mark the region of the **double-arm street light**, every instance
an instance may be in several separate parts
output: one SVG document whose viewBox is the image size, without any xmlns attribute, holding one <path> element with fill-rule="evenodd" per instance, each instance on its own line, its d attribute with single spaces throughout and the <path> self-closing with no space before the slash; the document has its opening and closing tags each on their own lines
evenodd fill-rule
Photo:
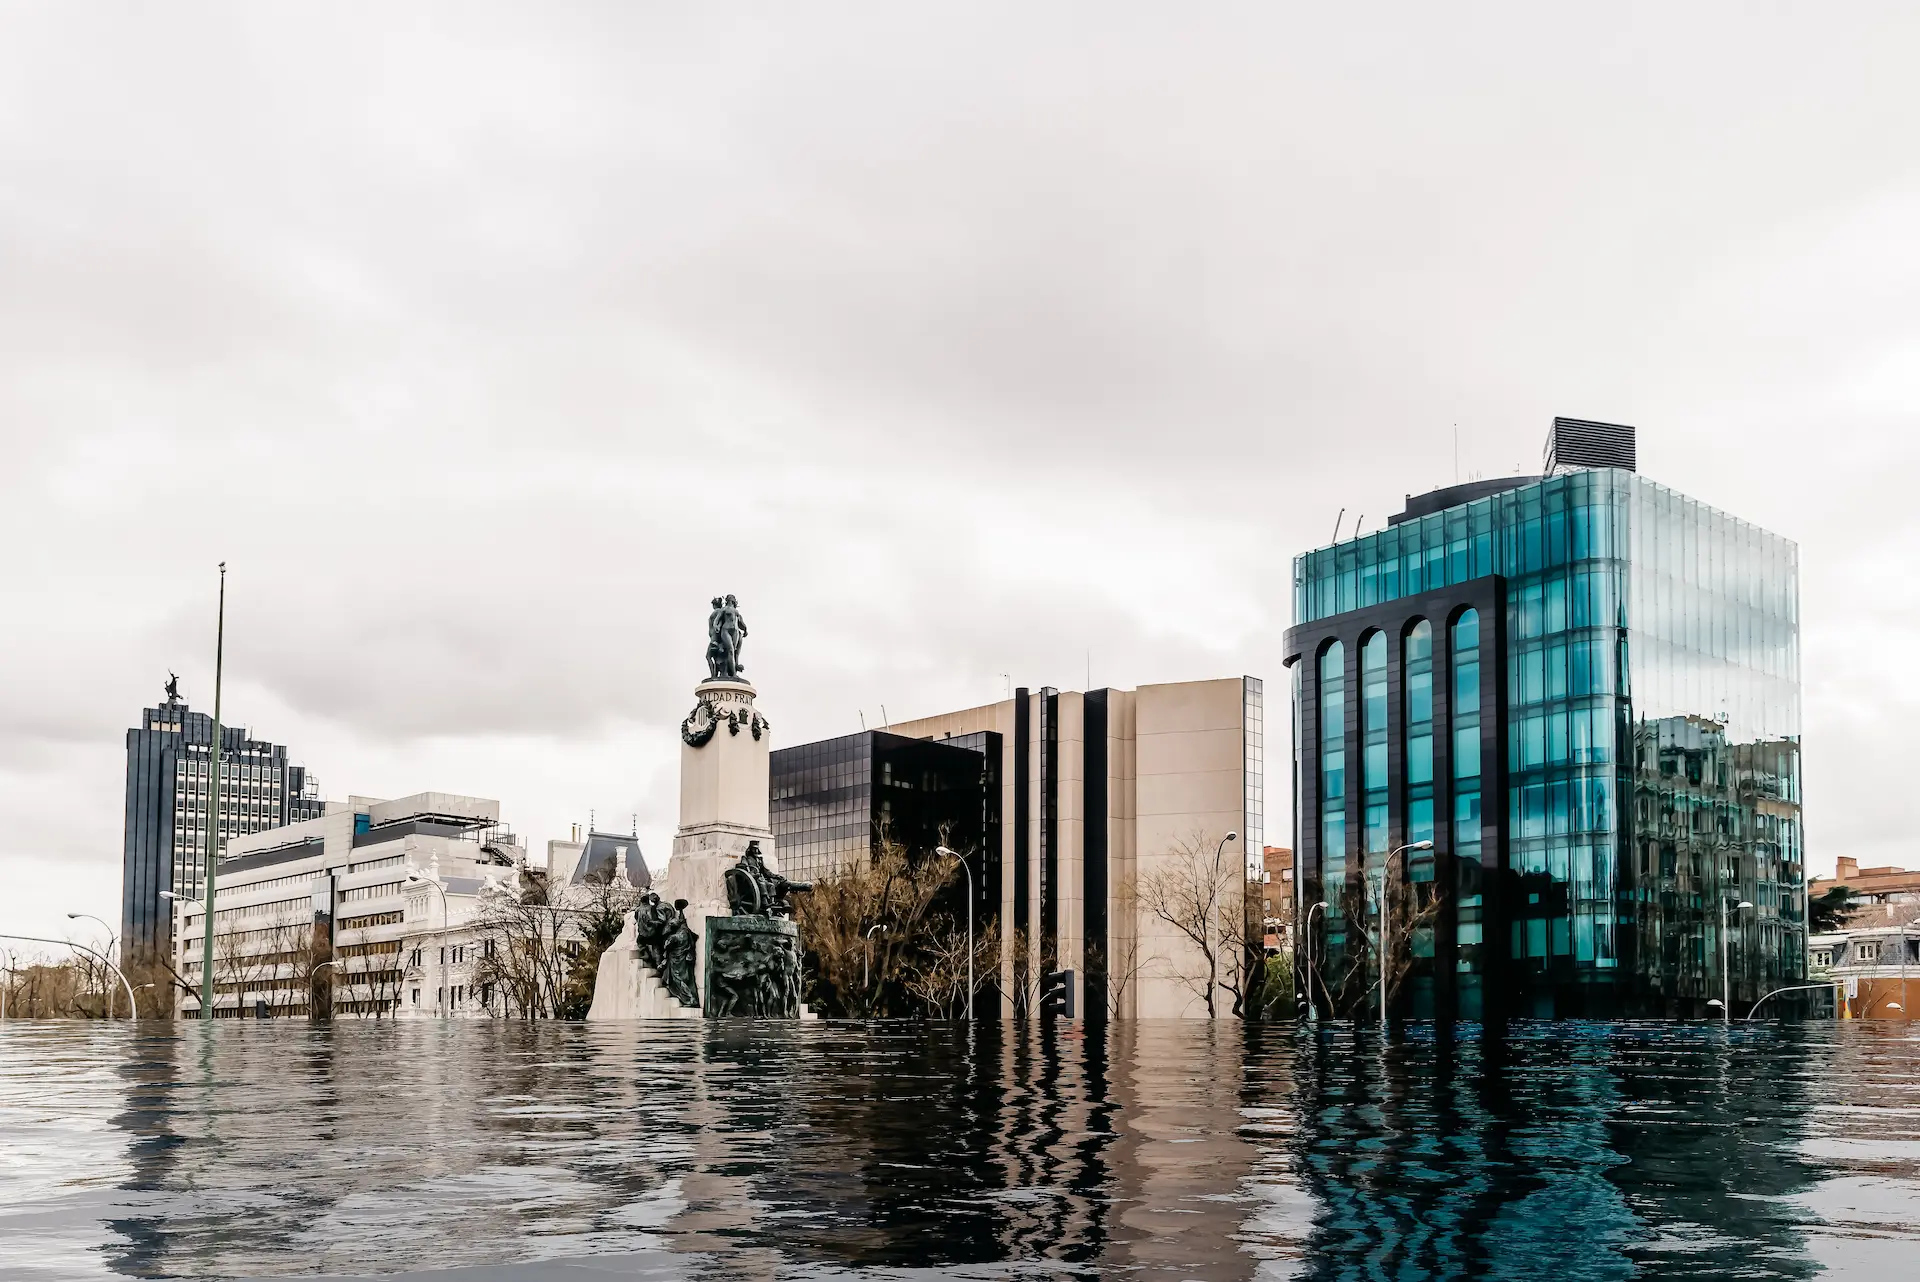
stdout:
<svg viewBox="0 0 1920 1282">
<path fill-rule="evenodd" d="M 1394 858 L 1410 850 L 1433 850 L 1434 842 L 1429 839 L 1402 845 L 1389 852 L 1377 875 L 1379 910 L 1380 914 L 1378 936 L 1381 975 L 1380 980 L 1381 995 L 1380 1004 L 1381 1021 L 1384 1030 L 1388 1019 L 1388 989 L 1389 973 L 1387 947 L 1387 879 Z"/>
<path fill-rule="evenodd" d="M 1312 934 L 1313 914 L 1328 908 L 1327 902 L 1323 900 L 1315 903 L 1308 909 L 1302 934 L 1302 941 L 1306 947 L 1306 992 L 1309 1016 L 1314 1016 L 1317 1009 L 1312 996 L 1312 988 L 1315 976 L 1313 956 L 1313 938 Z"/>
<path fill-rule="evenodd" d="M 956 859 L 967 878 L 967 988 L 966 1007 L 967 1018 L 970 1024 L 974 1017 L 974 932 L 973 909 L 974 892 L 970 869 L 962 856 L 942 844 L 936 847 L 935 853 Z"/>
</svg>

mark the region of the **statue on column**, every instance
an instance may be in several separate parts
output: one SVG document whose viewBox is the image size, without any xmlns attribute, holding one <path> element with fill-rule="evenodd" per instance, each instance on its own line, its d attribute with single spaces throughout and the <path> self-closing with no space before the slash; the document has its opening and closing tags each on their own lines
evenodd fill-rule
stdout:
<svg viewBox="0 0 1920 1282">
<path fill-rule="evenodd" d="M 735 595 L 712 598 L 712 610 L 709 617 L 709 643 L 706 653 L 711 680 L 741 680 L 744 669 L 741 654 L 747 631 Z"/>
</svg>

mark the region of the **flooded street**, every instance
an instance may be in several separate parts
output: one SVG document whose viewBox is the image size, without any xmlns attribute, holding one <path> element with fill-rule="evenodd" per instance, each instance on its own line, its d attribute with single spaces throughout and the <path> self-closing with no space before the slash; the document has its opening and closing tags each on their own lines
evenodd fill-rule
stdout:
<svg viewBox="0 0 1920 1282">
<path fill-rule="evenodd" d="M 813 1278 L 943 1277 L 1346 1278 L 1764 1278 L 1900 1276 L 1920 1251 L 1920 1047 L 1903 1025 L 1522 1024 L 1495 1042 L 1418 1027 L 1383 1047 L 1373 1030 L 1161 1023 L 1049 1029 L 888 1023 L 603 1025 L 250 1023 L 151 1025 L 9 1023 L 0 1033 L 0 1270 L 10 1280 L 126 1277 Z"/>
</svg>

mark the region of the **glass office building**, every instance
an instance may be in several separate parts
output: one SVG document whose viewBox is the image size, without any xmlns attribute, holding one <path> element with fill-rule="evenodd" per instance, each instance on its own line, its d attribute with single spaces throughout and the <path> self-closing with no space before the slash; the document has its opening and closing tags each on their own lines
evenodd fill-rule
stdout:
<svg viewBox="0 0 1920 1282">
<path fill-rule="evenodd" d="M 983 851 L 981 895 L 985 897 L 989 875 L 996 897 L 980 905 L 985 913 L 997 902 L 999 734 L 988 732 L 929 741 L 876 730 L 774 750 L 770 762 L 770 819 L 778 862 L 784 876 L 809 881 L 826 878 L 873 859 L 883 832 L 914 858 L 929 854 L 942 843 L 961 851 Z"/>
<path fill-rule="evenodd" d="M 1295 559 L 1295 625 L 1286 638 L 1295 704 L 1296 881 L 1312 922 L 1312 997 L 1319 1010 L 1345 1014 L 1378 1010 L 1382 947 L 1394 1009 L 1412 1016 L 1708 1015 L 1725 989 L 1737 1016 L 1763 993 L 1804 976 L 1805 888 L 1799 789 L 1798 565 L 1796 545 L 1623 468 L 1606 467 L 1474 483 L 1415 497 L 1388 528 Z"/>
</svg>

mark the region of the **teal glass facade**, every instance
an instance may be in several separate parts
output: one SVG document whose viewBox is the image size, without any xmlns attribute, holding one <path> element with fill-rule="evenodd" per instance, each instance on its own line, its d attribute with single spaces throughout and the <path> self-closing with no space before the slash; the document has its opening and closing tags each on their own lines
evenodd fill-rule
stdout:
<svg viewBox="0 0 1920 1282">
<path fill-rule="evenodd" d="M 1356 727 L 1364 737 L 1362 849 L 1333 826 L 1344 797 L 1316 785 L 1313 756 L 1300 759 L 1302 800 L 1319 814 L 1314 833 L 1296 831 L 1297 883 L 1351 929 L 1378 930 L 1378 918 L 1343 910 L 1362 854 L 1375 870 L 1391 847 L 1432 839 L 1437 849 L 1391 863 L 1393 877 L 1436 884 L 1437 908 L 1403 925 L 1413 934 L 1411 971 L 1395 998 L 1408 1011 L 1478 1014 L 1491 996 L 1513 1014 L 1700 1013 L 1721 991 L 1720 908 L 1729 905 L 1727 949 L 1735 1009 L 1804 974 L 1804 878 L 1799 789 L 1798 561 L 1794 544 L 1629 471 L 1590 469 L 1525 483 L 1296 558 L 1289 659 L 1322 742 Z M 1393 664 L 1360 664 L 1362 707 L 1347 708 L 1334 646 L 1391 642 Z M 1394 752 L 1373 708 L 1389 686 L 1398 688 Z M 1346 966 L 1326 1002 L 1379 981 Z"/>
</svg>

